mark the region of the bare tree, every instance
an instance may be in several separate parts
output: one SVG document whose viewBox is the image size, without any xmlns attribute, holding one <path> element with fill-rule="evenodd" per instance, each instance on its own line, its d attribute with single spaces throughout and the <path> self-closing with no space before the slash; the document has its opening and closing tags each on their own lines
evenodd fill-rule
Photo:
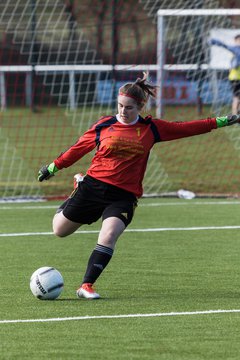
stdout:
<svg viewBox="0 0 240 360">
<path fill-rule="evenodd" d="M 75 0 L 66 0 L 65 3 L 65 11 L 68 15 L 68 21 L 69 35 L 69 39 L 70 41 L 74 41 L 77 40 L 78 37 L 77 32 L 77 16 L 75 12 L 76 6 L 77 5 Z"/>
</svg>

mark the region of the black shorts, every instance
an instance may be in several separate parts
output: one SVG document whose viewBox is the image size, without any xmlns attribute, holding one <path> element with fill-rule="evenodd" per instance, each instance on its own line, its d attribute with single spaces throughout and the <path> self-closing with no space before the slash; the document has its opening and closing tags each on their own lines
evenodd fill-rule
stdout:
<svg viewBox="0 0 240 360">
<path fill-rule="evenodd" d="M 134 194 L 117 187 L 95 179 L 88 175 L 86 175 L 83 181 L 79 183 L 78 188 L 76 188 L 67 200 L 60 206 L 59 211 L 63 210 L 63 215 L 70 220 L 82 224 L 90 224 L 97 221 L 101 216 L 103 220 L 109 217 L 116 217 L 121 219 L 127 227 L 132 220 L 135 209 L 137 205 L 137 199 Z"/>
<path fill-rule="evenodd" d="M 240 81 L 231 81 L 232 91 L 233 91 L 233 95 L 237 97 L 240 97 Z"/>
</svg>

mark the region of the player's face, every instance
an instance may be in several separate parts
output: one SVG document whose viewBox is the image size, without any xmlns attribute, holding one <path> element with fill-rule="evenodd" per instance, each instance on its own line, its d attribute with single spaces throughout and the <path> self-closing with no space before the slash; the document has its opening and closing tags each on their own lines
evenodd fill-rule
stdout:
<svg viewBox="0 0 240 360">
<path fill-rule="evenodd" d="M 139 113 L 139 109 L 137 104 L 135 100 L 129 97 L 120 95 L 118 97 L 118 112 L 120 116 L 122 122 L 123 122 L 127 124 L 133 122 L 137 117 Z"/>
</svg>

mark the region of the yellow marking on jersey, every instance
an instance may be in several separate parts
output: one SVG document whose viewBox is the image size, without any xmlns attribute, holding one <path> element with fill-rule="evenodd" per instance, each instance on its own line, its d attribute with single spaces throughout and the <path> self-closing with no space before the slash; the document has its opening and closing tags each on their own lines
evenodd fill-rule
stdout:
<svg viewBox="0 0 240 360">
<path fill-rule="evenodd" d="M 128 213 L 121 213 L 121 215 L 125 217 L 127 220 L 128 218 Z"/>
<path fill-rule="evenodd" d="M 140 136 L 141 130 L 140 128 L 136 128 L 137 134 L 137 136 Z"/>
</svg>

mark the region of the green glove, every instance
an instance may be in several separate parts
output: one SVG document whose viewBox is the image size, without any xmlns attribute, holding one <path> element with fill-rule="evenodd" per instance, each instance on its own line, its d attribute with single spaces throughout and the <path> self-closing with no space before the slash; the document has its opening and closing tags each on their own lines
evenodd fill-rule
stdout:
<svg viewBox="0 0 240 360">
<path fill-rule="evenodd" d="M 43 180 L 47 180 L 49 179 L 59 170 L 56 166 L 55 163 L 50 163 L 52 164 L 44 166 L 39 170 L 38 175 L 38 179 L 41 183 Z"/>
<path fill-rule="evenodd" d="M 238 123 L 240 123 L 240 114 L 236 115 L 231 115 L 219 117 L 216 117 L 217 127 L 219 128 L 225 126 L 229 126 Z"/>
</svg>

